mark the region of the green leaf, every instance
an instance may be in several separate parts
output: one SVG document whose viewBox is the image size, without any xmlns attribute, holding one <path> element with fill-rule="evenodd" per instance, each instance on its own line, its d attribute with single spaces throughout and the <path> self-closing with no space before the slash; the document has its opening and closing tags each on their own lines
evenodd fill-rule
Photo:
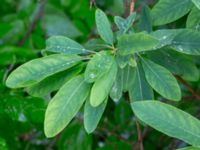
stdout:
<svg viewBox="0 0 200 150">
<path fill-rule="evenodd" d="M 140 63 L 136 68 L 136 73 L 133 83 L 130 87 L 129 90 L 129 94 L 131 102 L 141 100 L 145 100 L 154 99 L 154 94 L 152 89 L 146 80 L 145 77 L 144 70 L 143 72 L 142 66 Z"/>
<path fill-rule="evenodd" d="M 153 32 L 150 33 L 150 35 L 151 35 L 159 40 L 160 42 L 157 46 L 156 48 L 158 49 L 164 47 L 164 46 L 168 46 L 171 45 L 172 42 L 174 38 L 178 33 L 182 31 L 181 29 L 164 29 L 160 30 L 157 30 Z"/>
<path fill-rule="evenodd" d="M 192 29 L 196 31 L 200 31 L 200 10 L 198 8 L 194 7 L 193 8 L 189 15 L 188 16 L 187 20 L 186 25 L 187 28 Z"/>
<path fill-rule="evenodd" d="M 182 17 L 188 13 L 191 9 L 193 5 L 191 1 L 192 0 L 159 0 L 159 1 L 153 8 L 151 13 L 153 21 L 153 25 L 162 25 L 173 22 L 174 21 Z"/>
<path fill-rule="evenodd" d="M 46 48 L 45 50 L 58 53 L 71 54 L 82 54 L 87 52 L 87 51 L 83 46 L 76 42 L 66 37 L 62 36 L 53 36 L 48 39 L 47 38 L 46 44 Z"/>
<path fill-rule="evenodd" d="M 119 36 L 118 45 L 118 50 L 119 54 L 124 55 L 133 54 L 137 52 L 146 51 L 154 49 L 159 44 L 159 40 L 150 35 L 143 33 L 132 33 L 134 34 L 124 35 L 120 37 Z"/>
<path fill-rule="evenodd" d="M 108 72 L 101 77 L 96 80 L 92 88 L 90 98 L 90 104 L 94 107 L 96 107 L 100 105 L 105 99 L 108 95 L 111 89 L 116 77 L 117 73 L 117 66 L 116 62 L 113 62 L 112 66 Z"/>
<path fill-rule="evenodd" d="M 59 35 L 66 36 L 72 38 L 76 38 L 81 36 L 83 34 L 80 31 L 73 23 L 65 14 L 64 12 L 54 7 L 53 9 L 52 7 L 50 11 L 52 12 L 51 14 L 48 12 L 45 13 L 43 18 L 43 22 L 45 26 L 46 33 L 48 37 L 53 36 Z M 47 9 L 50 5 L 49 5 L 45 8 Z"/>
<path fill-rule="evenodd" d="M 80 62 L 82 58 L 78 56 L 74 55 L 67 55 L 56 54 L 48 56 L 45 57 L 32 60 L 22 65 L 12 72 L 9 76 L 6 82 L 6 85 L 11 88 L 17 88 L 29 86 L 39 82 L 45 78 L 61 71 L 63 71 L 75 65 Z"/>
<path fill-rule="evenodd" d="M 58 92 L 53 98 L 48 105 L 45 115 L 44 127 L 45 135 L 48 137 L 52 137 L 54 136 L 64 129 L 69 123 L 72 119 L 77 113 L 81 107 L 85 100 L 89 94 L 90 88 L 90 84 L 86 83 L 83 76 L 77 76 L 62 86 L 60 90 Z"/>
<path fill-rule="evenodd" d="M 144 31 L 151 32 L 152 30 L 152 19 L 150 13 L 150 8 L 146 5 L 145 5 L 142 10 L 141 13 L 141 15 L 137 26 L 139 31 L 142 32 L 140 31 Z"/>
<path fill-rule="evenodd" d="M 179 101 L 181 98 L 181 91 L 176 79 L 175 78 L 167 69 L 147 59 L 143 58 L 142 59 L 142 64 L 145 74 L 145 76 L 148 82 L 151 86 L 157 92 L 164 97 L 170 100 Z"/>
<path fill-rule="evenodd" d="M 107 17 L 105 13 L 99 9 L 97 9 L 95 14 L 96 24 L 98 32 L 103 40 L 107 43 L 111 45 L 113 44 L 113 33 L 111 27 L 111 26 Z"/>
<path fill-rule="evenodd" d="M 184 30 L 180 32 L 174 37 L 174 38 L 171 45 L 175 50 L 180 52 L 183 53 L 193 55 L 200 55 L 200 33 L 198 32 L 193 31 L 189 30 Z"/>
<path fill-rule="evenodd" d="M 114 20 L 115 22 L 115 23 L 122 34 L 127 32 L 131 27 L 133 23 L 134 22 L 136 17 L 136 13 L 134 11 L 132 14 L 125 19 L 119 16 L 115 16 Z"/>
<path fill-rule="evenodd" d="M 103 103 L 96 107 L 91 106 L 90 101 L 88 100 L 86 101 L 84 109 L 84 126 L 87 132 L 88 133 L 92 133 L 96 128 L 102 116 L 107 104 L 107 99 L 109 98 L 106 98 L 106 99 Z"/>
<path fill-rule="evenodd" d="M 156 51 L 152 51 L 149 53 L 148 54 L 149 58 L 156 63 L 166 68 L 171 72 L 174 74 L 181 76 L 184 79 L 188 81 L 198 81 L 199 79 L 200 74 L 199 70 L 192 60 L 188 55 L 184 55 L 180 53 L 169 48 L 164 48 Z M 192 75 L 191 73 L 192 71 Z"/>
<path fill-rule="evenodd" d="M 194 146 L 200 146 L 200 121 L 189 114 L 179 109 L 164 103 L 156 101 L 141 101 L 139 102 L 135 102 L 131 103 L 131 106 L 135 114 L 140 120 L 159 131 L 164 133 L 168 135 L 169 136 L 177 138 L 182 140 L 189 144 L 193 145 Z"/>
<path fill-rule="evenodd" d="M 113 63 L 114 59 L 112 55 L 105 51 L 102 51 L 98 53 L 97 52 L 89 62 L 87 66 L 84 74 L 85 78 L 85 82 L 86 81 L 90 83 L 95 81 L 100 77 L 102 76 L 109 71 Z"/>
<path fill-rule="evenodd" d="M 192 1 L 197 8 L 200 9 L 200 1 L 198 0 L 192 0 Z"/>
<path fill-rule="evenodd" d="M 122 69 L 118 68 L 118 70 L 116 78 L 110 92 L 110 96 L 112 99 L 112 100 L 116 102 L 119 101 L 122 96 L 123 90 L 123 80 Z"/>
<path fill-rule="evenodd" d="M 200 148 L 189 146 L 191 147 L 187 147 L 178 149 L 175 150 L 200 150 Z"/>
<path fill-rule="evenodd" d="M 40 82 L 28 88 L 27 90 L 30 95 L 38 97 L 42 97 L 46 96 L 52 92 L 57 90 L 64 84 L 71 79 L 77 75 L 82 71 L 83 67 L 80 65 L 77 66 L 69 69 L 55 74 L 46 78 Z"/>
<path fill-rule="evenodd" d="M 121 76 L 123 81 L 123 85 L 121 86 L 123 86 L 123 90 L 124 92 L 128 91 L 132 84 L 134 80 L 136 74 L 135 69 L 136 68 L 129 66 L 131 65 L 127 65 L 126 67 L 122 69 Z"/>
</svg>

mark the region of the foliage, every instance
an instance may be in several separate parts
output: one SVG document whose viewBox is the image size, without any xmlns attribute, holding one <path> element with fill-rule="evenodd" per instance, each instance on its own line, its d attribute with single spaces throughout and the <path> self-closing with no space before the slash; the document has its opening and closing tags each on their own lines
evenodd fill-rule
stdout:
<svg viewBox="0 0 200 150">
<path fill-rule="evenodd" d="M 22 0 L 14 2 L 8 0 L 4 0 L 1 8 L 0 39 L 0 65 L 1 69 L 0 76 L 3 82 L 0 86 L 1 91 L 0 112 L 0 125 L 3 129 L 0 133 L 0 149 L 50 149 L 54 148 L 61 149 L 99 149 L 146 149 L 150 150 L 159 149 L 200 149 L 200 127 L 199 114 L 200 86 L 199 82 L 200 74 L 199 66 L 200 44 L 199 20 L 200 4 L 198 0 L 160 0 L 155 2 L 138 0 L 129 2 L 121 0 L 115 1 L 82 1 L 52 0 L 39 2 L 28 0 Z M 12 11 L 8 14 L 8 9 L 17 7 L 16 12 Z M 107 15 L 103 10 L 110 13 L 113 17 Z M 98 8 L 88 8 L 94 4 Z M 121 8 L 123 2 L 125 7 Z"/>
</svg>

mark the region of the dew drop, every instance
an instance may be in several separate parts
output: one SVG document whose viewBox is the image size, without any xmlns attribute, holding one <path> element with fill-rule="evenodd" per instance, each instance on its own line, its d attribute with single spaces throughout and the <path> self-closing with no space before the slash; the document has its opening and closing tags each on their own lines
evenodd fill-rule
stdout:
<svg viewBox="0 0 200 150">
<path fill-rule="evenodd" d="M 93 73 L 92 73 L 88 76 L 92 79 L 93 79 L 97 76 Z"/>
</svg>

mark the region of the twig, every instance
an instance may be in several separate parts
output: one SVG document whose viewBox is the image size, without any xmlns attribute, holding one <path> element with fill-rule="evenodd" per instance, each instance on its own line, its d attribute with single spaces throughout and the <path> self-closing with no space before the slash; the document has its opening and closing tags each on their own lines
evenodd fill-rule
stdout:
<svg viewBox="0 0 200 150">
<path fill-rule="evenodd" d="M 36 25 L 37 21 L 40 20 L 40 19 L 42 16 L 44 12 L 44 8 L 47 1 L 48 0 L 40 0 L 38 6 L 39 4 L 38 12 L 36 12 L 36 14 L 33 19 L 27 31 L 21 41 L 19 41 L 18 46 L 22 46 L 24 44 L 31 34 Z"/>
<path fill-rule="evenodd" d="M 56 136 L 50 143 L 46 149 L 47 150 L 52 150 L 53 146 L 55 145 L 59 138 L 60 138 L 61 134 L 60 134 L 56 135 Z"/>
<path fill-rule="evenodd" d="M 134 12 L 135 2 L 135 0 L 130 0 L 130 15 Z"/>
<path fill-rule="evenodd" d="M 192 87 L 183 79 L 179 76 L 175 75 L 177 76 L 175 76 L 177 79 L 178 80 L 184 85 L 185 85 L 192 94 L 193 96 L 194 97 L 199 100 L 200 100 L 200 95 L 194 91 Z"/>
<path fill-rule="evenodd" d="M 140 150 L 144 150 L 143 141 L 143 136 L 141 131 L 140 126 L 137 120 L 136 119 L 136 124 L 138 137 L 138 142 L 140 149 Z"/>
<path fill-rule="evenodd" d="M 93 5 L 96 6 L 96 4 L 95 0 L 90 0 L 90 10 L 92 10 L 92 7 Z"/>
</svg>

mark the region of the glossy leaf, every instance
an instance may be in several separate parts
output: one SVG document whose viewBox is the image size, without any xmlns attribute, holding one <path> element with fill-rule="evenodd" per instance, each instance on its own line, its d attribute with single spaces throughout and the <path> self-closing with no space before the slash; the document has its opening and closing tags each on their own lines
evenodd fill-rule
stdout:
<svg viewBox="0 0 200 150">
<path fill-rule="evenodd" d="M 44 129 L 46 137 L 53 137 L 65 128 L 77 113 L 81 107 L 85 100 L 89 94 L 90 88 L 90 84 L 86 83 L 83 76 L 77 76 L 69 81 L 61 87 L 61 88 L 58 92 L 53 98 L 48 105 L 45 115 Z"/>
<path fill-rule="evenodd" d="M 105 13 L 99 9 L 97 9 L 95 14 L 96 24 L 98 32 L 103 40 L 107 43 L 111 45 L 113 44 L 113 33 L 111 27 L 111 26 L 107 17 Z"/>
<path fill-rule="evenodd" d="M 127 65 L 124 69 L 123 67 L 121 74 L 123 82 L 123 90 L 124 92 L 128 91 L 133 82 L 135 78 L 136 72 L 135 73 L 135 68 L 130 66 L 131 65 Z"/>
<path fill-rule="evenodd" d="M 172 47 L 176 50 L 182 53 L 194 55 L 200 55 L 200 33 L 189 30 L 183 30 L 183 31 L 177 34 L 174 38 L 172 42 Z"/>
<path fill-rule="evenodd" d="M 123 90 L 123 74 L 122 76 L 123 69 L 118 68 L 118 70 L 116 78 L 110 92 L 110 97 L 111 97 L 113 101 L 118 102 L 122 96 Z"/>
<path fill-rule="evenodd" d="M 145 74 L 146 79 L 153 89 L 159 93 L 161 95 L 166 98 L 170 100 L 179 101 L 181 98 L 181 93 L 180 88 L 175 77 L 165 68 L 147 59 L 143 58 L 142 59 L 142 64 Z"/>
<path fill-rule="evenodd" d="M 90 83 L 95 81 L 100 77 L 109 71 L 113 63 L 114 59 L 112 55 L 105 51 L 102 51 L 93 56 L 93 58 L 89 61 L 84 74 L 85 80 Z"/>
<path fill-rule="evenodd" d="M 196 7 L 200 10 L 200 1 L 198 0 L 192 0 L 192 1 Z"/>
<path fill-rule="evenodd" d="M 187 147 L 178 149 L 175 150 L 200 150 L 200 148 L 196 147 L 195 147 L 189 146 L 191 147 Z"/>
<path fill-rule="evenodd" d="M 136 67 L 135 71 L 136 73 L 134 80 L 133 79 L 133 84 L 130 86 L 129 91 L 130 100 L 133 102 L 139 100 L 145 100 L 154 99 L 154 95 L 153 91 L 151 87 L 146 80 L 144 72 L 142 68 L 142 65 L 140 64 Z"/>
<path fill-rule="evenodd" d="M 96 107 L 100 105 L 105 99 L 108 95 L 111 89 L 116 77 L 117 73 L 117 66 L 116 62 L 113 62 L 112 66 L 108 72 L 101 77 L 96 80 L 91 90 L 90 100 L 90 104 L 94 107 Z"/>
<path fill-rule="evenodd" d="M 150 8 L 149 7 L 145 5 L 142 10 L 141 13 L 141 15 L 137 26 L 139 31 L 142 32 L 140 31 L 144 31 L 151 32 L 152 30 L 152 20 L 150 12 Z"/>
<path fill-rule="evenodd" d="M 40 82 L 34 85 L 29 87 L 27 90 L 30 95 L 38 97 L 42 97 L 46 96 L 52 92 L 57 90 L 68 81 L 80 73 L 82 69 L 82 66 L 78 65 L 79 66 L 75 67 L 69 69 L 65 71 L 60 72 L 46 78 Z"/>
<path fill-rule="evenodd" d="M 107 104 L 107 97 L 106 99 L 103 103 L 96 107 L 91 106 L 91 105 L 89 100 L 86 101 L 84 109 L 84 126 L 87 132 L 88 133 L 92 133 L 96 128 L 102 116 Z"/>
<path fill-rule="evenodd" d="M 162 25 L 173 22 L 174 21 L 182 17 L 188 13 L 191 9 L 193 5 L 191 1 L 192 0 L 159 0 L 159 1 L 153 8 L 151 13 L 153 21 L 153 25 Z"/>
<path fill-rule="evenodd" d="M 159 40 L 150 35 L 143 33 L 132 33 L 134 34 L 125 35 L 121 36 L 118 41 L 118 50 L 119 54 L 124 55 L 133 54 L 137 52 L 146 51 L 154 49 L 159 44 Z"/>
<path fill-rule="evenodd" d="M 62 36 L 53 36 L 48 39 L 47 38 L 46 44 L 46 48 L 45 50 L 58 53 L 71 54 L 79 54 L 86 53 L 87 51 L 83 46 L 76 42 L 66 37 Z"/>
<path fill-rule="evenodd" d="M 192 29 L 196 31 L 200 31 L 200 10 L 198 8 L 194 7 L 193 8 L 189 15 L 188 16 L 187 20 L 186 25 L 187 28 Z"/>
<path fill-rule="evenodd" d="M 32 60 L 22 65 L 12 72 L 9 76 L 6 82 L 6 85 L 9 87 L 13 88 L 17 88 L 29 86 L 39 82 L 40 81 L 47 77 L 59 72 L 67 69 L 75 65 L 80 62 L 82 58 L 78 56 L 74 55 L 67 55 L 56 54 L 48 56 L 45 57 Z"/>
<path fill-rule="evenodd" d="M 193 145 L 194 146 L 200 146 L 200 121 L 189 114 L 179 109 L 164 103 L 157 101 L 141 101 L 139 102 L 133 102 L 131 105 L 133 110 L 135 114 L 140 120 L 159 131 L 169 136 L 177 138 L 182 140 L 189 144 Z"/>
</svg>

